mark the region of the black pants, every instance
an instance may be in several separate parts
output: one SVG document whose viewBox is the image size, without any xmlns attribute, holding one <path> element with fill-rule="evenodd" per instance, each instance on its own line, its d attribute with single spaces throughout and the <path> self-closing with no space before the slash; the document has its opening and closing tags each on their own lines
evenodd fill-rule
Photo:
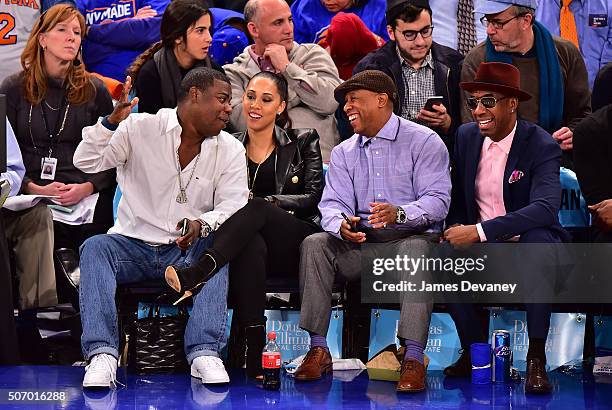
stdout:
<svg viewBox="0 0 612 410">
<path fill-rule="evenodd" d="M 260 198 L 255 198 L 221 225 L 214 235 L 214 243 L 209 251 L 218 262 L 230 263 L 229 276 L 229 296 L 235 307 L 234 314 L 240 326 L 249 326 L 266 323 L 264 313 L 265 308 L 266 280 L 267 276 L 295 277 L 297 284 L 300 246 L 304 238 L 320 230 L 315 224 L 299 219 L 286 211 Z"/>
<path fill-rule="evenodd" d="M 14 318 L 11 271 L 9 265 L 8 245 L 6 240 L 4 226 L 1 211 L 0 213 L 0 335 L 0 365 L 5 365 L 18 364 L 19 360 L 19 355 Z"/>
<path fill-rule="evenodd" d="M 460 340 L 462 348 L 469 349 L 472 343 L 486 342 L 489 340 L 488 329 L 483 329 L 481 320 L 474 305 L 466 304 L 448 304 L 449 312 L 455 323 Z M 529 339 L 546 339 L 547 337 L 550 325 L 550 318 L 552 311 L 552 305 L 544 303 L 529 303 L 524 305 L 527 313 L 527 323 Z M 563 240 L 556 231 L 546 228 L 535 228 L 521 235 L 520 240 L 521 243 L 561 243 Z M 526 262 L 526 266 L 534 266 L 535 263 Z M 537 286 L 537 276 L 533 284 Z"/>
</svg>

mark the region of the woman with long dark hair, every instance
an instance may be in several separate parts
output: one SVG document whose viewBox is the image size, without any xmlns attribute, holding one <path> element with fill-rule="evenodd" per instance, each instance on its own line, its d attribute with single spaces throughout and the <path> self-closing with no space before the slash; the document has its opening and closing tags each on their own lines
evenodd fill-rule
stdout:
<svg viewBox="0 0 612 410">
<path fill-rule="evenodd" d="M 269 72 L 259 72 L 249 81 L 243 96 L 243 112 L 247 125 L 247 130 L 235 136 L 245 144 L 250 202 L 226 221 L 214 234 L 214 245 L 191 267 L 169 266 L 166 271 L 166 279 L 169 285 L 185 298 L 198 292 L 206 281 L 224 264 L 230 263 L 230 297 L 235 303 L 234 318 L 245 332 L 247 340 L 247 373 L 253 377 L 262 375 L 261 354 L 265 340 L 265 319 L 266 275 L 293 275 L 297 277 L 300 245 L 305 237 L 319 231 L 317 206 L 322 194 L 322 161 L 317 131 L 313 129 L 282 129 L 288 119 L 286 112 L 287 82 L 283 77 Z"/>
<path fill-rule="evenodd" d="M 173 0 L 166 9 L 162 17 L 161 26 L 161 40 L 153 45 L 137 58 L 128 70 L 128 74 L 132 79 L 136 93 L 139 98 L 138 111 L 155 114 L 161 108 L 174 108 L 177 104 L 177 97 L 180 83 L 188 71 L 195 67 L 206 66 L 223 72 L 223 69 L 211 60 L 208 53 L 212 40 L 210 31 L 211 25 L 211 12 L 198 0 Z"/>
<path fill-rule="evenodd" d="M 0 94 L 7 94 L 7 115 L 18 141 L 26 171 L 20 190 L 21 194 L 55 196 L 54 200 L 64 207 L 73 208 L 72 217 L 83 207 L 93 212 L 92 220 L 83 215 L 81 220 L 68 223 L 54 221 L 46 204 L 40 203 L 31 208 L 15 211 L 4 210 L 6 233 L 9 245 L 15 252 L 16 268 L 20 281 L 19 292 L 20 298 L 19 305 L 22 310 L 30 309 L 34 320 L 33 308 L 51 306 L 57 303 L 56 281 L 53 260 L 53 249 L 68 248 L 76 252 L 86 238 L 107 231 L 113 223 L 112 204 L 115 182 L 114 170 L 93 174 L 86 174 L 73 166 L 73 155 L 82 138 L 82 128 L 96 123 L 100 117 L 109 114 L 113 109 L 111 97 L 102 82 L 87 72 L 81 62 L 80 47 L 86 31 L 85 20 L 76 8 L 67 4 L 59 4 L 50 8 L 40 16 L 33 28 L 21 57 L 22 71 L 6 78 L 0 87 Z M 21 350 L 27 353 L 37 352 L 33 346 Z M 29 314 L 20 315 L 20 321 Z M 99 193 L 97 201 L 93 195 Z"/>
</svg>

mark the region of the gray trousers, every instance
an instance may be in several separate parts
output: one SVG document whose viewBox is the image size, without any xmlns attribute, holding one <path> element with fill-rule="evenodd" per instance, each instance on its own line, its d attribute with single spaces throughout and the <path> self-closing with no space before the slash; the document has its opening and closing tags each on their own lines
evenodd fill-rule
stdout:
<svg viewBox="0 0 612 410">
<path fill-rule="evenodd" d="M 370 248 L 342 240 L 328 233 L 324 232 L 308 236 L 302 243 L 299 268 L 301 303 L 300 327 L 316 334 L 323 335 L 327 334 L 330 319 L 332 289 L 336 274 L 348 281 L 358 281 L 361 277 L 361 257 L 374 257 L 374 251 Z M 401 296 L 401 303 L 400 320 L 398 326 L 398 337 L 413 340 L 426 345 L 433 303 L 411 303 L 408 297 Z M 389 242 L 389 246 L 394 246 L 399 253 L 417 258 L 427 253 L 432 241 L 425 236 L 416 235 L 410 237 Z M 404 279 L 410 280 L 407 273 Z"/>
<path fill-rule="evenodd" d="M 30 209 L 14 212 L 4 209 L 5 231 L 9 246 L 15 252 L 16 271 L 19 278 L 19 307 L 21 310 L 53 306 L 58 303 L 53 255 L 54 245 L 54 234 L 52 213 L 45 204 L 40 203 Z"/>
</svg>

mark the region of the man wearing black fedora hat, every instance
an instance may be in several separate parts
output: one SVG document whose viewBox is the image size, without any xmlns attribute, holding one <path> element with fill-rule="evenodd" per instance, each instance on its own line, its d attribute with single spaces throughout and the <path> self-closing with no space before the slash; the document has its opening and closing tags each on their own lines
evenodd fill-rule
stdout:
<svg viewBox="0 0 612 410">
<path fill-rule="evenodd" d="M 443 237 L 452 244 L 464 244 L 480 242 L 495 243 L 513 241 L 524 243 L 559 243 L 567 240 L 567 233 L 561 228 L 557 216 L 560 204 L 560 184 L 559 173 L 561 150 L 550 134 L 537 125 L 517 118 L 519 102 L 530 100 L 531 96 L 521 89 L 518 69 L 508 63 L 481 63 L 473 81 L 459 84 L 469 95 L 465 102 L 472 112 L 474 122 L 462 125 L 457 132 L 452 173 L 453 186 L 451 207 L 446 222 L 447 228 Z M 526 392 L 547 393 L 552 390 L 545 371 L 546 358 L 544 348 L 550 322 L 551 305 L 527 304 L 528 340 Z M 476 342 L 486 342 L 487 338 L 480 326 L 474 306 L 467 304 L 450 308 L 464 351 L 459 361 L 445 370 L 447 376 L 468 376 L 470 368 L 469 346 Z"/>
<path fill-rule="evenodd" d="M 394 107 L 395 114 L 404 118 L 432 128 L 442 139 L 452 154 L 452 138 L 461 122 L 461 93 L 458 86 L 460 79 L 463 56 L 455 50 L 432 41 L 434 29 L 432 22 L 432 12 L 428 0 L 387 0 L 387 9 L 386 16 L 388 33 L 391 40 L 381 48 L 365 56 L 353 70 L 354 74 L 366 70 L 379 70 L 392 77 L 398 88 L 398 98 Z M 443 97 L 438 102 L 426 107 L 427 99 L 436 96 Z"/>
</svg>

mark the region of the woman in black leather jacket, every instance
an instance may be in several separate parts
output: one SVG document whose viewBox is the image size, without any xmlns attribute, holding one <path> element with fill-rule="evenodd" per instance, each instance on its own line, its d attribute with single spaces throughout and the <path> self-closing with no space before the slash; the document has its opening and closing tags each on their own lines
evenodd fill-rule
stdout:
<svg viewBox="0 0 612 410">
<path fill-rule="evenodd" d="M 246 88 L 243 98 L 243 110 L 248 130 L 235 136 L 245 145 L 250 197 L 249 203 L 227 220 L 214 234 L 214 243 L 193 266 L 185 268 L 171 266 L 166 269 L 166 280 L 170 286 L 185 297 L 198 292 L 206 281 L 222 266 L 231 261 L 229 292 L 235 302 L 234 318 L 245 331 L 247 339 L 247 374 L 252 377 L 261 376 L 261 353 L 265 340 L 265 327 L 266 275 L 297 275 L 298 271 L 300 245 L 304 238 L 320 230 L 318 208 L 323 188 L 322 158 L 319 146 L 319 137 L 315 129 L 281 129 L 289 119 L 286 113 L 287 83 L 283 77 L 269 72 L 261 72 L 252 77 Z"/>
</svg>

